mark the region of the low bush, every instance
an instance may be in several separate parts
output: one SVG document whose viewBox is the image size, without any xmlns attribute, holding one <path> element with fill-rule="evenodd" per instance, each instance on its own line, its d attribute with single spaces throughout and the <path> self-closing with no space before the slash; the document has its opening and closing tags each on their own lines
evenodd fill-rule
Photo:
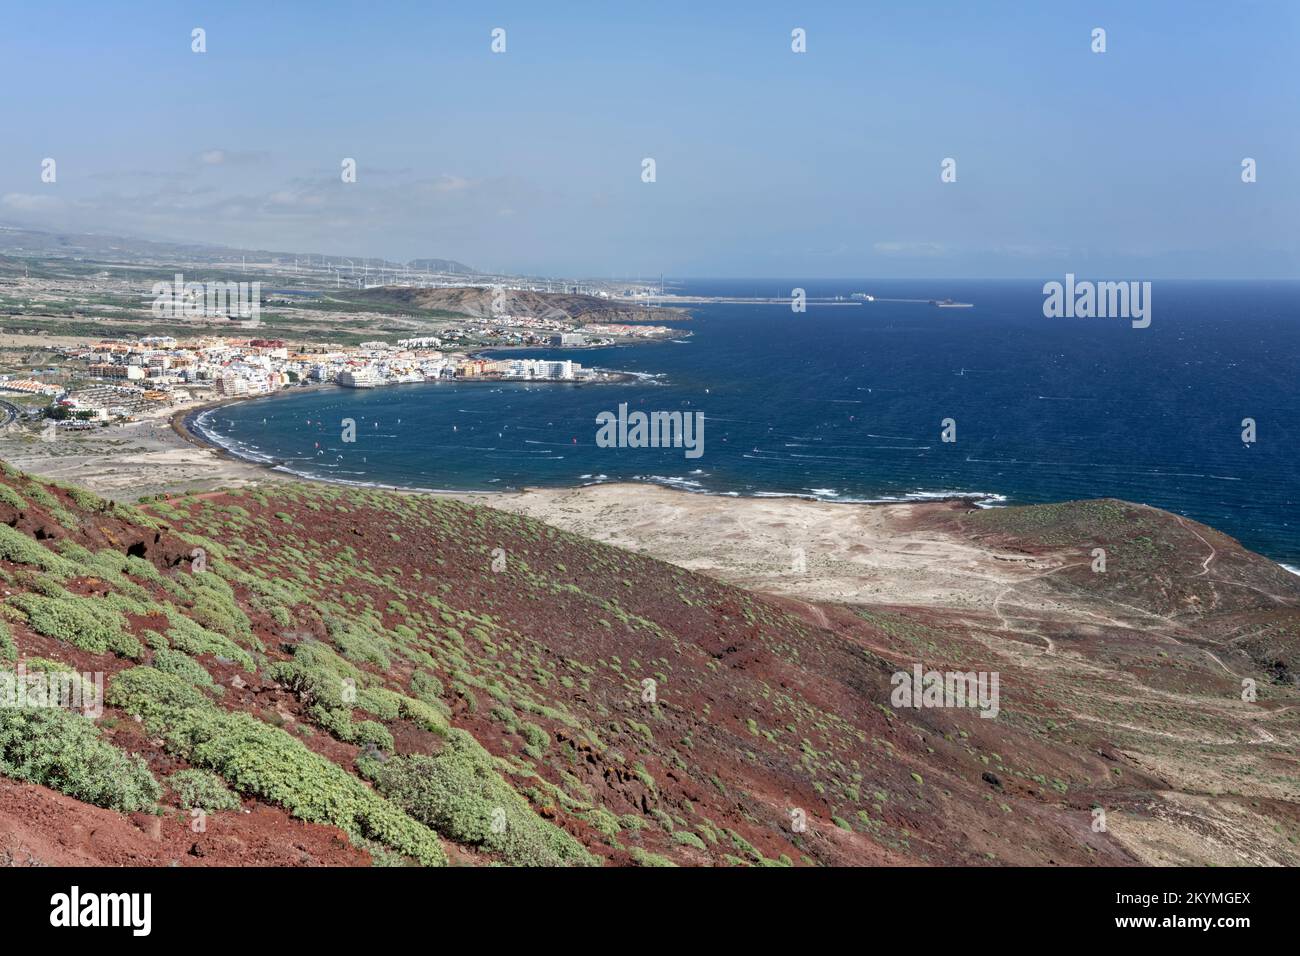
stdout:
<svg viewBox="0 0 1300 956">
<path fill-rule="evenodd" d="M 21 781 L 45 786 L 87 803 L 121 812 L 131 812 L 152 809 L 161 795 L 161 788 L 141 758 L 126 754 L 101 738 L 93 722 L 79 714 L 60 708 L 41 707 L 37 708 L 0 708 L 0 774 Z"/>
<path fill-rule="evenodd" d="M 209 654 L 226 658 L 234 661 L 247 671 L 254 670 L 254 662 L 251 654 L 223 634 L 212 631 L 186 616 L 173 606 L 164 604 L 163 609 L 169 621 L 169 627 L 166 635 L 174 648 L 192 655 Z"/>
<path fill-rule="evenodd" d="M 185 769 L 172 774 L 166 781 L 170 789 L 175 793 L 182 808 L 188 810 L 197 808 L 209 812 L 239 809 L 241 804 L 238 798 L 214 772 L 198 769 Z"/>
<path fill-rule="evenodd" d="M 126 621 L 118 611 L 100 601 L 89 598 L 70 595 L 55 597 L 30 593 L 15 596 L 9 599 L 10 604 L 25 613 L 31 627 L 39 633 L 65 641 L 81 649 L 94 653 L 104 653 L 111 650 L 125 657 L 137 657 L 142 651 L 140 644 L 125 628 Z"/>
<path fill-rule="evenodd" d="M 396 720 L 402 711 L 402 696 L 385 688 L 374 687 L 365 689 L 359 692 L 357 702 L 359 708 L 384 720 Z"/>
<path fill-rule="evenodd" d="M 7 525 L 0 524 L 0 559 L 36 567 L 43 571 L 62 577 L 72 576 L 78 568 L 75 564 L 41 545 L 31 537 Z"/>
<path fill-rule="evenodd" d="M 649 852 L 639 847 L 633 847 L 630 852 L 631 857 L 639 866 L 648 867 L 677 867 L 676 863 L 669 859 L 660 855 Z"/>
<path fill-rule="evenodd" d="M 689 831 L 683 830 L 675 830 L 672 835 L 673 840 L 678 844 L 692 847 L 703 851 L 706 850 L 706 846 L 702 839 Z"/>
<path fill-rule="evenodd" d="M 244 713 L 227 713 L 209 702 L 202 693 L 179 678 L 144 666 L 116 674 L 109 688 L 108 703 L 142 717 L 148 732 L 162 735 L 166 749 L 200 768 L 212 770 L 238 791 L 278 804 L 298 819 L 337 826 L 358 841 L 372 839 L 430 866 L 446 864 L 445 853 L 434 833 L 335 764 L 312 751 L 295 738 Z"/>
<path fill-rule="evenodd" d="M 525 722 L 519 730 L 525 740 L 525 752 L 536 759 L 541 759 L 550 745 L 551 735 L 538 725 L 530 722 Z"/>
<path fill-rule="evenodd" d="M 480 846 L 500 854 L 507 863 L 532 866 L 593 865 L 597 862 L 573 836 L 537 815 L 528 803 L 498 773 L 491 757 L 467 732 L 452 728 L 436 754 L 394 757 L 382 762 L 363 757 L 358 760 L 358 769 L 375 783 L 376 789 L 417 819 L 456 841 Z"/>
<path fill-rule="evenodd" d="M 444 693 L 443 683 L 435 676 L 422 671 L 415 671 L 411 678 L 411 691 L 419 699 L 431 704 L 440 701 Z"/>
<path fill-rule="evenodd" d="M 153 733 L 162 725 L 167 716 L 181 710 L 208 707 L 209 701 L 200 690 L 177 676 L 165 673 L 153 667 L 134 667 L 119 673 L 111 681 L 106 699 L 109 704 L 119 707 L 131 714 L 140 716 Z"/>
<path fill-rule="evenodd" d="M 224 692 L 224 688 L 217 684 L 204 666 L 182 651 L 161 648 L 154 651 L 153 666 L 164 673 L 174 675 L 197 687 L 219 694 Z"/>
<path fill-rule="evenodd" d="M 372 720 L 364 720 L 351 725 L 352 741 L 364 747 L 368 745 L 375 747 L 384 752 L 392 752 L 395 748 L 395 742 L 390 732 L 381 724 Z"/>
</svg>

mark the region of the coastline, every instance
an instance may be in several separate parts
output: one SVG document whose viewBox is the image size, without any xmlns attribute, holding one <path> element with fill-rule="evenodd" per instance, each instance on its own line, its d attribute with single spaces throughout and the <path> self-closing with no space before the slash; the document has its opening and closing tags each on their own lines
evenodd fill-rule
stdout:
<svg viewBox="0 0 1300 956">
<path fill-rule="evenodd" d="M 275 393 L 221 400 L 176 411 L 171 417 L 171 427 L 187 442 L 227 459 L 269 472 L 277 477 L 354 487 L 370 487 L 413 494 L 425 494 L 460 497 L 497 497 L 541 492 L 556 493 L 596 487 L 659 488 L 694 496 L 732 500 L 798 500 L 843 506 L 856 505 L 878 506 L 933 503 L 937 504 L 960 503 L 975 507 L 1000 506 L 1006 502 L 1005 497 L 995 493 L 965 492 L 917 492 L 912 495 L 871 499 L 841 499 L 800 492 L 760 492 L 746 496 L 735 492 L 716 492 L 686 487 L 672 480 L 650 481 L 596 481 L 564 486 L 525 486 L 521 488 L 467 490 L 423 488 L 369 481 L 348 481 L 305 473 L 288 472 L 272 460 L 263 461 L 243 456 L 193 427 L 194 420 L 200 415 L 215 408 L 250 400 L 270 398 L 290 394 L 294 390 L 282 390 Z"/>
<path fill-rule="evenodd" d="M 990 582 L 1006 581 L 1009 564 L 997 550 L 961 541 L 941 532 L 917 530 L 917 523 L 927 515 L 978 508 L 977 496 L 955 494 L 882 501 L 832 501 L 798 494 L 744 496 L 703 492 L 652 482 L 602 482 L 573 486 L 471 491 L 414 488 L 303 475 L 246 459 L 187 428 L 190 419 L 221 402 L 176 412 L 171 423 L 184 440 L 202 453 L 278 481 L 301 481 L 450 499 L 530 516 L 560 529 L 711 575 L 734 584 L 803 601 L 916 604 L 968 609 L 975 605 L 993 605 L 997 595 Z"/>
<path fill-rule="evenodd" d="M 188 424 L 205 411 L 227 404 L 294 393 L 290 390 L 269 395 L 233 398 L 162 410 L 154 417 L 127 425 L 69 434 L 50 444 L 16 426 L 0 430 L 0 457 L 26 472 L 75 483 L 104 496 L 129 503 L 147 495 L 201 493 L 288 481 L 378 488 L 395 493 L 445 498 L 530 516 L 558 528 L 796 602 L 922 606 L 995 616 L 1008 587 L 1022 585 L 1052 569 L 1018 554 L 1005 554 L 994 544 L 975 543 L 939 529 L 929 519 L 978 507 L 972 496 L 953 494 L 894 501 L 834 501 L 799 495 L 745 496 L 707 493 L 647 482 L 605 482 L 575 486 L 473 491 L 419 489 L 297 475 L 267 463 L 249 461 L 205 438 Z"/>
<path fill-rule="evenodd" d="M 558 528 L 708 574 L 738 585 L 799 600 L 841 603 L 900 603 L 969 608 L 972 603 L 992 603 L 995 597 L 988 584 L 991 575 L 1007 576 L 1008 564 L 991 549 L 962 542 L 940 532 L 915 530 L 914 523 L 927 514 L 976 508 L 970 497 L 957 495 L 905 501 L 834 502 L 802 495 L 744 496 L 706 493 L 649 482 L 607 482 L 559 488 L 531 487 L 515 490 L 451 491 L 342 481 L 277 470 L 274 464 L 252 462 L 186 429 L 188 420 L 207 409 L 195 407 L 173 414 L 172 425 L 197 450 L 278 481 L 305 481 L 451 499 L 530 516 Z M 971 581 L 977 582 L 982 598 L 972 598 Z"/>
<path fill-rule="evenodd" d="M 332 382 L 281 389 L 275 392 L 227 398 L 187 406 L 173 411 L 169 417 L 171 430 L 186 443 L 229 462 L 256 469 L 279 480 L 299 480 L 341 485 L 347 487 L 370 487 L 402 493 L 447 495 L 470 494 L 507 494 L 511 492 L 488 490 L 466 492 L 449 489 L 416 488 L 372 482 L 355 482 L 329 478 L 290 470 L 281 462 L 271 459 L 263 461 L 241 455 L 235 450 L 211 438 L 195 425 L 199 416 L 214 409 L 243 402 L 284 397 L 332 388 L 348 390 Z M 601 370 L 606 377 L 594 382 L 574 382 L 559 380 L 529 380 L 526 384 L 547 384 L 572 386 L 618 384 L 640 380 L 639 373 Z M 446 383 L 454 385 L 501 385 L 502 379 L 468 379 Z M 435 382 L 393 384 L 443 384 Z"/>
<path fill-rule="evenodd" d="M 986 551 L 935 532 L 917 532 L 910 526 L 926 514 L 974 507 L 957 495 L 944 500 L 870 503 L 814 501 L 806 497 L 744 497 L 703 493 L 651 483 L 609 482 L 571 487 L 469 492 L 362 484 L 405 495 L 430 495 L 532 516 L 561 529 L 616 545 L 751 588 L 806 601 L 915 603 L 926 599 L 939 604 L 970 607 L 970 584 L 992 574 L 1006 575 L 1007 564 Z M 0 457 L 24 471 L 77 484 L 106 497 L 129 503 L 149 495 L 199 493 L 284 482 L 317 482 L 357 488 L 358 484 L 292 474 L 271 463 L 252 462 L 210 441 L 189 423 L 205 411 L 228 404 L 295 393 L 291 390 L 268 395 L 232 398 L 163 410 L 152 418 L 125 425 L 70 434 L 51 444 L 20 428 L 0 429 Z M 969 576 L 974 565 L 983 568 L 983 575 Z"/>
</svg>

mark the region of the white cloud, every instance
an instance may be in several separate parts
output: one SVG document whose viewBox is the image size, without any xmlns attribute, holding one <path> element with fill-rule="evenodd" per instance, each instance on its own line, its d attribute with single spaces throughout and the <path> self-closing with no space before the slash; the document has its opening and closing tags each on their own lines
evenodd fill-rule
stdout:
<svg viewBox="0 0 1300 956">
<path fill-rule="evenodd" d="M 3 196 L 2 202 L 5 206 L 14 209 L 24 211 L 47 211 L 58 207 L 62 204 L 56 197 L 25 193 L 8 193 Z"/>
<path fill-rule="evenodd" d="M 872 250 L 879 255 L 890 256 L 904 256 L 913 257 L 917 256 L 934 257 L 949 255 L 949 249 L 945 244 L 931 241 L 883 241 L 873 243 Z"/>
<path fill-rule="evenodd" d="M 198 159 L 201 164 L 209 166 L 226 166 L 259 164 L 269 159 L 270 153 L 264 150 L 235 151 L 218 148 L 212 148 L 199 153 Z"/>
</svg>

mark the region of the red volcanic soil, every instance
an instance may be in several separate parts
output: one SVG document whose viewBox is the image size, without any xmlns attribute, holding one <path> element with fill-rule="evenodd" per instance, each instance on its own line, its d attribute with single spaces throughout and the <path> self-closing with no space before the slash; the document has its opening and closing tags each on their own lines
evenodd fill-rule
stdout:
<svg viewBox="0 0 1300 956">
<path fill-rule="evenodd" d="M 278 808 L 253 802 L 246 809 L 209 814 L 204 833 L 192 833 L 190 815 L 176 809 L 163 815 L 123 814 L 89 805 L 40 786 L 17 783 L 0 776 L 0 866 L 369 866 L 369 854 L 351 846 L 337 829 L 295 821 Z"/>
<path fill-rule="evenodd" d="M 428 701 L 491 754 L 494 769 L 532 808 L 607 864 L 752 865 L 1121 865 L 1147 862 L 1165 836 L 1164 793 L 1203 794 L 1183 776 L 1223 734 L 1265 726 L 1232 699 L 1238 669 L 1252 664 L 1247 650 L 1206 651 L 1219 625 L 1204 609 L 1235 615 L 1295 613 L 1300 589 L 1266 571 L 1267 562 L 1162 512 L 1008 509 L 994 520 L 956 508 L 932 512 L 953 533 L 1043 558 L 1089 543 L 1083 532 L 1106 534 L 1116 570 L 1137 565 L 1155 585 L 1144 590 L 1123 574 L 1042 578 L 1056 604 L 1033 620 L 913 607 L 844 607 L 763 596 L 514 515 L 442 499 L 286 483 L 269 489 L 162 500 L 142 505 L 149 518 L 52 488 L 71 523 L 33 501 L 0 506 L 0 519 L 56 553 L 61 540 L 137 556 L 158 572 L 131 577 L 158 605 L 156 613 L 125 615 L 132 634 L 167 630 L 163 605 L 231 635 L 255 657 L 252 670 L 213 653 L 193 655 L 223 690 L 215 705 L 288 730 L 308 748 L 352 774 L 367 749 L 324 716 L 317 697 L 274 676 L 304 646 L 327 648 L 360 676 L 362 685 Z M 364 865 L 370 857 L 335 828 L 304 823 L 245 792 L 242 810 L 212 814 L 207 833 L 195 836 L 169 793 L 161 817 L 146 819 L 89 806 L 41 787 L 0 780 L 0 848 L 13 861 L 155 864 Z M 968 707 L 906 708 L 891 700 L 894 674 L 923 669 L 999 674 L 1000 711 L 991 719 Z M 157 659 L 147 647 L 136 662 L 81 650 L 14 615 L 12 629 L 19 653 L 110 675 Z M 109 707 L 99 725 L 105 740 L 143 759 L 159 780 L 187 765 L 127 713 Z M 380 724 L 391 738 L 388 759 L 443 752 L 442 733 L 372 702 L 354 716 Z M 202 539 L 212 571 L 229 583 L 232 607 L 214 613 L 167 584 L 192 573 L 188 555 Z M 453 863 L 490 863 L 502 857 L 460 825 L 438 831 Z M 1293 803 L 1262 780 L 1264 823 L 1294 829 Z M 82 574 L 60 582 L 69 594 L 107 596 L 124 585 L 111 575 Z M 1269 706 L 1278 708 L 1293 645 L 1274 630 L 1257 641 L 1284 664 Z M 12 593 L 43 586 L 16 552 L 1 563 Z M 1262 740 L 1256 751 L 1280 778 L 1294 766 Z M 1146 641 L 1119 608 L 1129 607 L 1159 639 Z M 1115 829 L 1094 828 L 1096 806 L 1115 814 Z M 1285 745 L 1291 726 L 1274 722 L 1264 734 Z M 1222 693 L 1227 699 L 1203 709 L 1194 695 Z M 1193 539 L 1215 550 L 1189 558 Z M 1181 750 L 1154 750 L 1144 733 Z M 1282 839 L 1277 861 L 1296 856 Z"/>
</svg>

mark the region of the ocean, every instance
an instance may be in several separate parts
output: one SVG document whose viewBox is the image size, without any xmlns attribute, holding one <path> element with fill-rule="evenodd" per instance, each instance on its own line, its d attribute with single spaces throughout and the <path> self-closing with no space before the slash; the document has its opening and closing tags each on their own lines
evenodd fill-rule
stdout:
<svg viewBox="0 0 1300 956">
<path fill-rule="evenodd" d="M 990 506 L 1110 496 L 1155 505 L 1214 526 L 1278 562 L 1300 567 L 1300 519 L 1293 513 L 1300 488 L 1300 388 L 1300 282 L 1154 281 L 1149 328 L 1135 329 L 1126 318 L 1044 318 L 1042 280 L 695 280 L 674 287 L 682 295 L 787 296 L 798 285 L 811 299 L 865 292 L 883 299 L 951 299 L 974 304 L 970 309 L 939 309 L 925 302 L 809 303 L 803 314 L 781 305 L 712 304 L 693 308 L 684 338 L 601 349 L 510 350 L 513 356 L 575 359 L 584 365 L 637 372 L 638 380 L 622 384 L 432 383 L 379 388 L 306 391 L 222 407 L 199 416 L 199 430 L 236 453 L 314 479 L 444 490 L 500 490 L 632 480 L 720 495 L 799 495 L 840 502 L 922 499 L 969 493 Z M 681 448 L 607 448 L 596 445 L 597 414 L 624 403 L 632 410 L 703 412 L 704 454 L 690 460 Z M 356 442 L 341 441 L 343 418 L 356 420 Z M 1255 442 L 1243 442 L 1243 419 L 1255 420 Z M 955 442 L 941 441 L 944 419 L 955 422 Z"/>
</svg>

